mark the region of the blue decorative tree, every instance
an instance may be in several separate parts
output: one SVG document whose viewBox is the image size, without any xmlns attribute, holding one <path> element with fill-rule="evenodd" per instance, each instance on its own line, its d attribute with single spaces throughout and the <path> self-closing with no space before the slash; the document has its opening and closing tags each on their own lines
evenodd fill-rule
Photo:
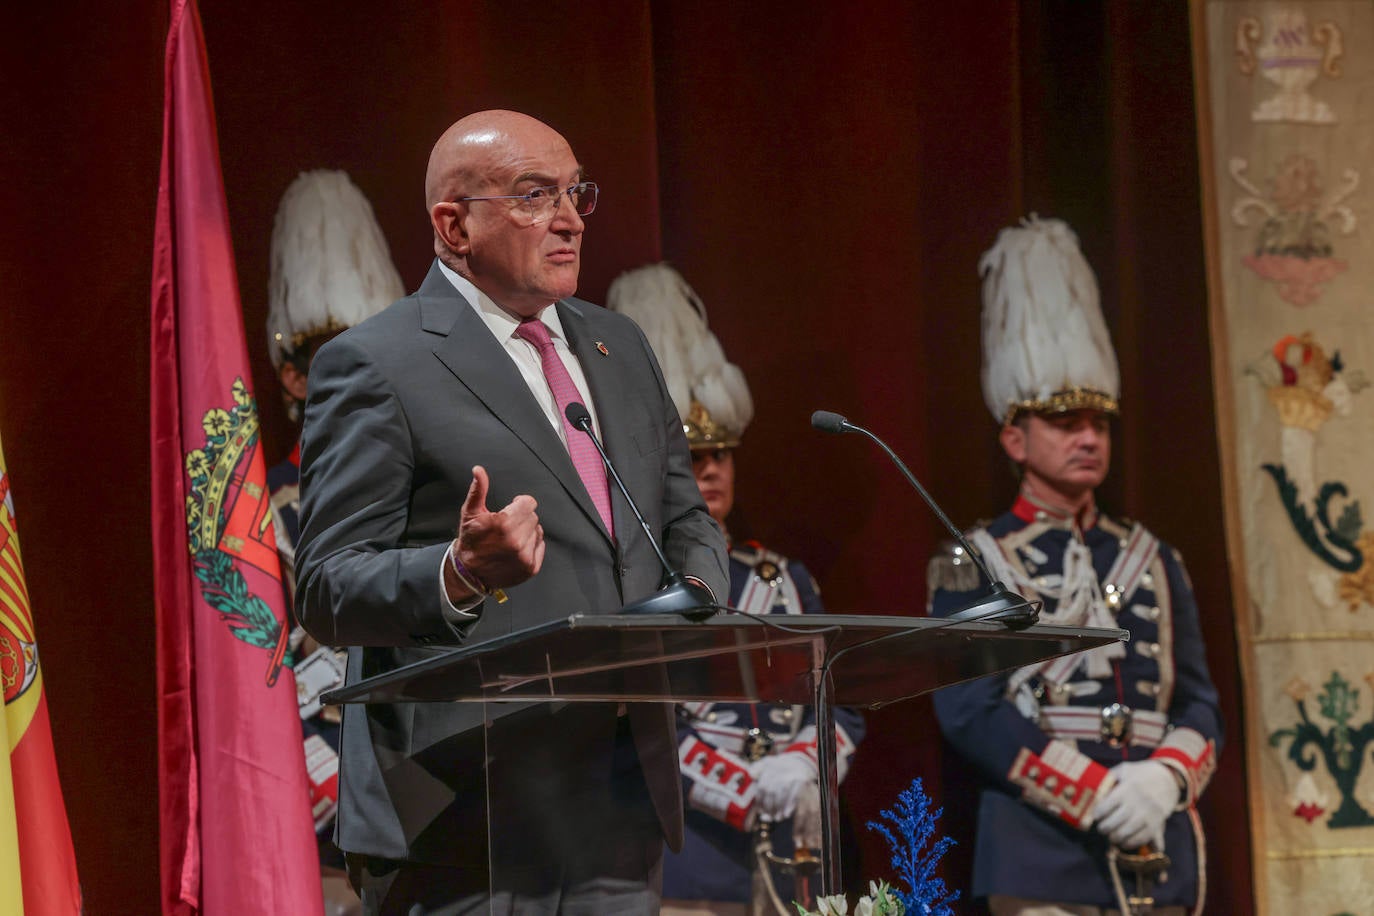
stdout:
<svg viewBox="0 0 1374 916">
<path fill-rule="evenodd" d="M 932 811 L 930 799 L 924 793 L 922 781 L 918 776 L 899 796 L 896 806 L 880 812 L 880 820 L 868 822 L 866 826 L 884 836 L 891 854 L 890 862 L 905 889 L 893 887 L 906 912 L 923 916 L 953 916 L 951 904 L 959 898 L 959 892 L 948 890 L 943 880 L 935 874 L 940 861 L 949 848 L 955 844 L 951 838 L 936 836 L 936 823 L 943 813 L 943 808 Z"/>
</svg>

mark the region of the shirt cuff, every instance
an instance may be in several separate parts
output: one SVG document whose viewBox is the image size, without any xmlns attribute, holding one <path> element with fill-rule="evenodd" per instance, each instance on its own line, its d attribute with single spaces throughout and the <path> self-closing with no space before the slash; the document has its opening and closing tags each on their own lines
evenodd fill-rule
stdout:
<svg viewBox="0 0 1374 916">
<path fill-rule="evenodd" d="M 684 581 L 705 591 L 710 598 L 712 604 L 719 604 L 714 592 L 704 580 L 692 575 L 683 575 Z"/>
</svg>

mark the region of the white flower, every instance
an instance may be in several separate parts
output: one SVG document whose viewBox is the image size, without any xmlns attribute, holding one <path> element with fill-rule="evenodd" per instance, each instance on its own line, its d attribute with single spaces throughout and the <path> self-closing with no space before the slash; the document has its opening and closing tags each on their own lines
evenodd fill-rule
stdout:
<svg viewBox="0 0 1374 916">
<path fill-rule="evenodd" d="M 854 916 L 892 916 L 903 912 L 902 904 L 886 882 L 870 881 L 869 894 L 857 900 Z M 813 911 L 803 909 L 800 904 L 796 905 L 798 912 L 805 916 L 848 916 L 848 903 L 844 896 L 840 894 L 826 897 L 818 897 L 815 902 L 817 909 Z"/>
<path fill-rule="evenodd" d="M 842 894 L 817 898 L 818 916 L 848 916 L 848 902 Z"/>
</svg>

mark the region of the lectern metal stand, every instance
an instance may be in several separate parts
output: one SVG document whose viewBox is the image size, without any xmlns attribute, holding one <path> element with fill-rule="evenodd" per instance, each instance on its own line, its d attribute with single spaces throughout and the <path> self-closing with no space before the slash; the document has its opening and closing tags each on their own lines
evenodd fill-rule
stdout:
<svg viewBox="0 0 1374 916">
<path fill-rule="evenodd" d="M 329 703 L 459 702 L 773 702 L 814 706 L 816 711 L 823 839 L 821 894 L 836 893 L 840 883 L 838 840 L 838 787 L 832 706 L 877 708 L 959 682 L 1127 639 L 1125 630 L 1036 625 L 1016 632 L 993 622 L 952 622 L 939 619 L 850 614 L 754 615 L 725 612 L 697 623 L 674 615 L 577 615 L 459 648 L 331 692 L 323 700 Z M 654 677 L 624 677 L 626 671 L 654 671 Z"/>
</svg>

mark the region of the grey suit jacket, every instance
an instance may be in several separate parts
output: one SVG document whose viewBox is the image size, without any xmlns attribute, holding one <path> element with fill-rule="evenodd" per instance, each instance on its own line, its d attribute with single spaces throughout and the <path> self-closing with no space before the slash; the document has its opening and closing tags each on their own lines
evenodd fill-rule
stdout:
<svg viewBox="0 0 1374 916">
<path fill-rule="evenodd" d="M 446 647 L 504 634 L 579 612 L 609 612 L 658 588 L 662 568 L 620 493 L 611 487 L 617 541 L 610 539 L 565 449 L 504 348 L 435 264 L 419 290 L 323 346 L 312 363 L 302 442 L 302 532 L 297 554 L 297 611 L 304 628 L 326 645 L 350 646 L 349 683 L 432 655 Z M 400 704 L 345 709 L 337 841 L 347 851 L 420 862 L 463 864 L 474 852 L 456 850 L 453 836 L 475 830 L 482 803 L 483 707 L 475 704 Z M 679 419 L 651 349 L 633 321 L 577 299 L 557 303 L 565 334 L 585 373 L 607 450 L 673 565 L 704 580 L 722 600 L 729 590 L 723 538 L 701 501 Z M 521 493 L 533 495 L 548 547 L 540 573 L 508 591 L 509 603 L 485 602 L 475 623 L 457 625 L 443 611 L 439 576 L 445 550 L 455 533 L 474 464 L 490 472 L 489 508 L 497 509 Z M 634 741 L 659 820 L 670 845 L 680 845 L 682 813 L 671 704 L 631 704 Z M 602 765 L 573 748 L 562 765 L 600 772 Z M 488 706 L 489 719 L 504 710 Z"/>
</svg>

